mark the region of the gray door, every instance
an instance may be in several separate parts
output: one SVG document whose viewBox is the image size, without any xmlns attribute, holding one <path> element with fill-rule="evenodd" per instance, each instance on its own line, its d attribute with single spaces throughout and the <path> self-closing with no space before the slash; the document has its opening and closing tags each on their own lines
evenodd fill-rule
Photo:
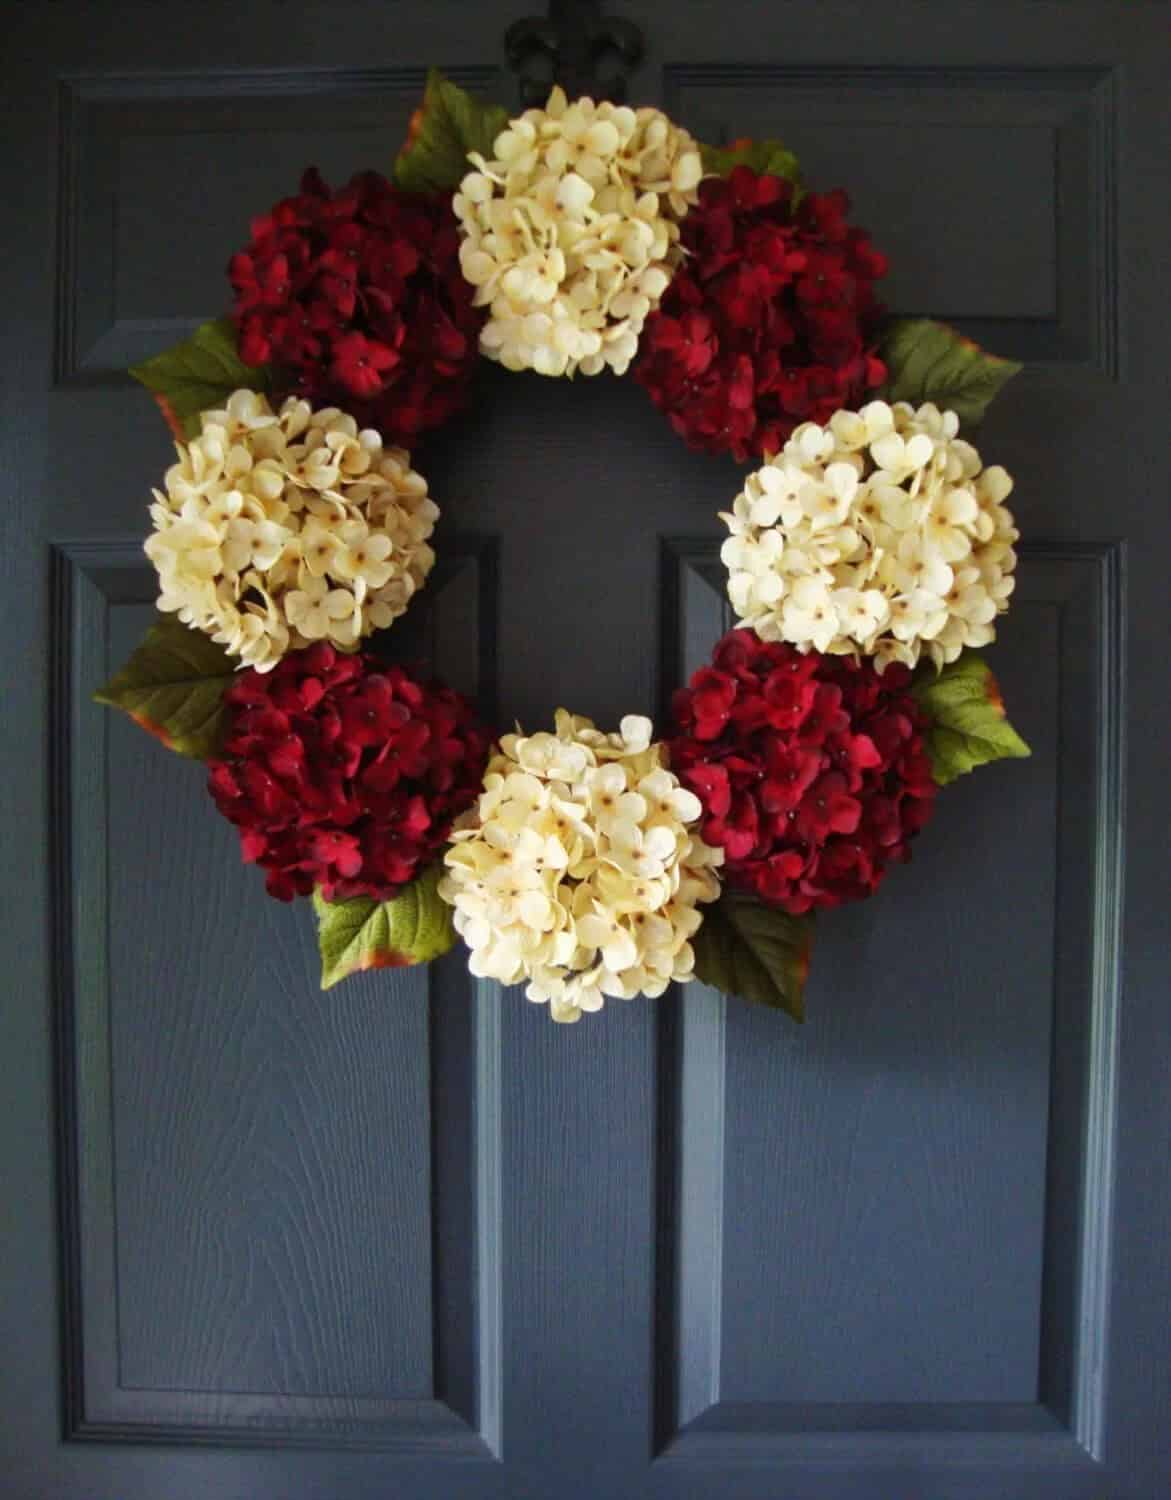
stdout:
<svg viewBox="0 0 1171 1500">
<path fill-rule="evenodd" d="M 950 789 L 915 855 L 872 902 L 822 918 L 805 1026 L 697 988 L 558 1028 L 519 994 L 471 982 L 458 954 L 426 974 L 379 972 L 321 995 L 309 912 L 271 903 L 207 801 L 202 776 L 88 698 L 144 628 L 153 582 L 140 549 L 149 485 L 170 452 L 154 406 L 119 372 L 225 307 L 224 264 L 254 212 L 289 190 L 308 161 L 334 179 L 392 160 L 430 62 L 513 105 L 501 37 L 525 7 L 449 0 L 58 4 L 5 8 L 3 495 L 5 961 L 0 1495 L 98 1500 L 504 1500 L 707 1500 L 1161 1500 L 1171 1484 L 1171 1115 L 1167 1019 L 1168 301 L 1171 15 L 1164 3 L 617 3 L 648 40 L 631 97 L 665 107 L 705 139 L 782 135 L 819 186 L 844 186 L 894 269 L 887 298 L 897 312 L 940 315 L 1028 368 L 994 407 L 980 446 L 1016 474 L 1022 583 L 993 657 L 1032 760 L 993 767 Z M 717 519 L 743 471 L 687 452 L 636 385 L 604 378 L 556 382 L 485 368 L 475 409 L 417 455 L 443 508 L 440 572 L 402 625 L 404 643 L 494 710 L 536 726 L 561 702 L 605 721 L 655 707 L 722 629 Z"/>
</svg>

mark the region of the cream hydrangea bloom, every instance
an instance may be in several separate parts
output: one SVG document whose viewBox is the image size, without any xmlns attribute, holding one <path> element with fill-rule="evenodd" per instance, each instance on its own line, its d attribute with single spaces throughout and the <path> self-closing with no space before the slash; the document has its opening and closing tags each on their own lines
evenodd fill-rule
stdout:
<svg viewBox="0 0 1171 1500">
<path fill-rule="evenodd" d="M 276 414 L 262 394 L 239 389 L 221 409 L 202 412 L 200 436 L 177 446 L 178 462 L 165 473 L 165 493 L 155 490 L 151 514 L 155 530 L 144 546 L 160 577 L 159 607 L 212 636 L 245 665 L 267 672 L 288 651 L 324 638 L 344 650 L 401 615 L 433 567 L 434 554 L 428 543 L 439 511 L 403 449 L 383 447 L 380 435 L 334 407 L 314 411 L 307 402 L 290 397 Z"/>
<path fill-rule="evenodd" d="M 696 959 L 689 941 L 703 920 L 696 904 L 717 899 L 723 851 L 706 845 L 692 828 L 702 813 L 699 801 L 663 764 L 662 746 L 651 743 L 651 722 L 639 716 L 624 717 L 618 734 L 603 734 L 590 720 L 558 710 L 555 733 L 506 735 L 487 769 L 479 803 L 456 824 L 438 891 L 454 908 L 454 924 L 469 946 L 471 972 L 509 984 L 527 980 L 530 1000 L 549 1003 L 553 1020 L 572 1021 L 603 1006 L 603 997 L 660 996 L 670 983 L 690 980 Z"/>
<path fill-rule="evenodd" d="M 645 318 L 658 305 L 678 257 L 678 221 L 695 202 L 703 167 L 696 141 L 657 109 L 624 107 L 583 97 L 571 103 L 557 86 L 544 109 L 529 109 L 496 137 L 492 161 L 470 152 L 476 170 L 465 176 L 452 205 L 462 227 L 461 268 L 476 290 L 475 303 L 491 307 L 480 340 L 481 352 L 514 370 L 530 368 L 547 375 L 596 374 L 607 365 L 622 375 L 633 359 Z"/>
<path fill-rule="evenodd" d="M 787 641 L 806 651 L 873 656 L 880 671 L 891 660 L 914 666 L 923 655 L 940 665 L 955 660 L 963 649 L 991 642 L 996 616 L 1006 610 L 1014 584 L 1016 526 L 1004 502 L 1012 489 L 1012 478 L 999 466 L 985 468 L 975 447 L 959 438 L 955 412 L 875 401 L 858 412 L 837 411 L 825 427 L 808 422 L 797 428 L 781 452 L 750 476 L 729 513 L 720 513 L 731 532 L 720 553 L 729 571 L 728 595 L 740 621 L 767 641 Z"/>
</svg>

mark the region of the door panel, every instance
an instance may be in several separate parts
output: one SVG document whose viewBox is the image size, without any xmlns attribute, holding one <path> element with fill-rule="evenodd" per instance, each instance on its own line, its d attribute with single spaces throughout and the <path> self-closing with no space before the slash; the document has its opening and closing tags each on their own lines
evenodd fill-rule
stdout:
<svg viewBox="0 0 1171 1500">
<path fill-rule="evenodd" d="M 1105 1238 L 1111 1216 L 1118 1010 L 1114 965 L 1121 915 L 1117 871 L 1121 779 L 1119 550 L 1111 545 L 1067 550 L 1026 544 L 1015 605 L 991 657 L 1033 755 L 1017 779 L 1001 766 L 996 796 L 972 781 L 950 789 L 912 866 L 874 900 L 820 922 L 807 998 L 813 1019 L 801 1034 L 779 1034 L 773 1017 L 704 990 L 663 1011 L 664 1112 L 660 1143 L 660 1208 L 668 1229 L 660 1260 L 660 1435 L 673 1455 L 737 1448 L 792 1456 L 800 1433 L 898 1432 L 913 1452 L 980 1451 L 978 1433 L 1003 1446 L 1007 1434 L 1029 1435 L 1078 1464 L 1072 1441 L 1100 1457 L 1104 1388 L 1099 1372 L 1106 1331 Z M 729 621 L 716 545 L 700 539 L 667 541 L 663 557 L 667 676 L 695 669 Z M 957 850 L 966 870 L 962 911 L 952 891 Z M 1056 796 L 1067 785 L 1087 787 L 1086 799 Z"/>
<path fill-rule="evenodd" d="M 891 259 L 891 274 L 882 284 L 882 298 L 894 313 L 942 317 L 1003 355 L 1026 361 L 1089 364 L 1114 377 L 1118 342 L 1114 214 L 1117 77 L 1110 66 L 1050 63 L 1040 66 L 943 62 L 937 51 L 928 63 L 901 61 L 860 67 L 782 62 L 688 64 L 664 70 L 668 108 L 709 140 L 772 136 L 804 143 L 798 159 L 811 182 L 847 184 L 854 212 Z"/>
<path fill-rule="evenodd" d="M 101 1441 L 140 1435 L 251 1441 L 340 1439 L 485 1454 L 498 1441 L 499 1331 L 499 1193 L 480 1189 L 499 1159 L 498 999 L 475 1000 L 476 983 L 457 954 L 424 971 L 361 976 L 323 1003 L 313 926 L 302 909 L 258 898 L 229 826 L 209 817 L 202 772 L 159 749 L 127 720 L 104 713 L 90 697 L 132 650 L 153 614 L 154 579 L 137 543 L 74 544 L 55 552 L 59 686 L 53 741 L 72 750 L 57 763 L 60 874 L 58 966 L 67 1116 L 63 1164 L 74 1189 L 64 1246 L 74 1318 L 66 1350 L 73 1428 Z M 494 547 L 454 536 L 402 643 L 412 660 L 489 702 L 494 690 L 491 620 L 496 616 Z"/>
<path fill-rule="evenodd" d="M 1035 754 L 950 787 L 914 856 L 872 902 L 821 919 L 805 1028 L 696 986 L 560 1029 L 517 991 L 471 981 L 460 953 L 422 974 L 383 972 L 319 992 L 310 912 L 271 903 L 206 799 L 202 776 L 89 699 L 141 630 L 154 593 L 141 547 L 150 484 L 171 453 L 153 406 L 120 372 L 226 306 L 225 260 L 310 161 L 332 179 L 392 161 L 430 64 L 511 104 L 501 36 L 526 8 L 492 2 L 78 5 L 14 9 L 7 36 L 7 300 L 0 382 L 0 604 L 8 646 L 3 803 L 7 994 L 0 1018 L 11 1093 L 0 1138 L 5 1214 L 0 1496 L 13 1500 L 271 1499 L 702 1500 L 1160 1500 L 1171 1481 L 1166 845 L 1168 316 L 1157 248 L 1169 243 L 1168 5 L 851 3 L 615 5 L 648 39 L 630 97 L 663 106 L 705 139 L 782 135 L 820 187 L 843 185 L 894 268 L 885 297 L 897 313 L 937 315 L 1028 366 L 995 407 L 978 444 L 1018 476 L 1019 590 L 993 655 L 1009 706 Z M 727 626 L 717 522 L 744 470 L 687 452 L 637 386 L 604 378 L 554 382 L 482 368 L 473 408 L 416 452 L 442 510 L 435 576 L 379 649 L 437 670 L 502 721 L 538 725 L 561 703 L 604 721 L 658 708 Z"/>
<path fill-rule="evenodd" d="M 58 314 L 57 384 L 123 382 L 126 367 L 177 341 L 225 306 L 225 256 L 245 243 L 250 220 L 278 198 L 295 192 L 304 167 L 314 163 L 331 183 L 343 182 L 358 169 L 386 169 L 420 98 L 426 75 L 425 65 L 369 68 L 252 70 L 220 74 L 213 67 L 176 74 L 66 75 L 59 84 L 60 175 L 59 232 L 63 279 Z M 500 92 L 496 69 L 488 66 L 448 70 L 464 88 Z"/>
</svg>

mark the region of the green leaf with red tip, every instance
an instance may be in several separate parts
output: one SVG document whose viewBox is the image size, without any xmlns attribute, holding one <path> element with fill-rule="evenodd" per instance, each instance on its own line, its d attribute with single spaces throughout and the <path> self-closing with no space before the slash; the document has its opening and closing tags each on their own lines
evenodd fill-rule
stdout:
<svg viewBox="0 0 1171 1500">
<path fill-rule="evenodd" d="M 472 150 L 491 160 L 495 138 L 508 125 L 508 111 L 500 106 L 485 103 L 455 85 L 438 70 L 431 69 L 428 76 L 422 105 L 412 117 L 406 142 L 396 158 L 393 174 L 395 184 L 407 192 L 429 192 L 455 189 L 472 166 L 467 155 Z"/>
<path fill-rule="evenodd" d="M 925 740 L 937 784 L 944 785 L 979 766 L 1007 758 L 1029 757 L 1031 750 L 1008 721 L 997 681 L 984 659 L 970 650 L 936 674 L 932 666 L 921 667 L 912 683 L 913 694 L 931 723 Z"/>
<path fill-rule="evenodd" d="M 437 860 L 392 900 L 379 902 L 365 896 L 332 903 L 315 890 L 312 901 L 318 918 L 318 935 L 322 964 L 321 989 L 328 989 L 350 975 L 373 969 L 403 967 L 432 961 L 448 951 L 456 942 L 451 909 L 437 893 L 443 864 Z"/>
<path fill-rule="evenodd" d="M 271 389 L 272 367 L 247 365 L 238 355 L 236 329 L 228 318 L 202 324 L 190 338 L 152 358 L 130 368 L 129 373 L 152 392 L 173 433 L 180 441 L 199 435 L 201 411 L 222 407 L 233 391 L 243 388 L 263 392 Z"/>
<path fill-rule="evenodd" d="M 235 676 L 235 664 L 220 645 L 170 616 L 160 616 L 122 669 L 94 695 L 96 702 L 120 709 L 170 749 L 188 757 L 205 759 L 219 752 L 225 727 L 224 692 Z"/>
<path fill-rule="evenodd" d="M 764 174 L 777 175 L 798 186 L 801 178 L 797 157 L 779 141 L 774 139 L 755 141 L 744 139 L 725 147 L 716 147 L 704 144 L 700 145 L 701 159 L 705 173 L 726 177 L 739 165 L 746 166 L 759 175 Z"/>
<path fill-rule="evenodd" d="M 812 919 L 794 916 L 725 890 L 718 902 L 703 909 L 703 923 L 691 942 L 696 955 L 695 974 L 701 982 L 728 994 L 784 1011 L 799 1022 L 804 1020 L 804 987 L 809 967 L 812 944 Z"/>
<path fill-rule="evenodd" d="M 1022 369 L 1021 363 L 992 355 L 948 325 L 928 319 L 899 319 L 887 327 L 878 351 L 887 368 L 889 377 L 877 395 L 889 402 L 904 401 L 916 406 L 930 401 L 943 410 L 954 410 L 964 426 L 976 426 L 1005 383 Z"/>
</svg>

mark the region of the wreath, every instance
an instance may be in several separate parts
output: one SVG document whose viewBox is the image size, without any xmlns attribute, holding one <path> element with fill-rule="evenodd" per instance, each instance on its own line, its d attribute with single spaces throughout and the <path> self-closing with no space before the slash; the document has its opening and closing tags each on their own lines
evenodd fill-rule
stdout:
<svg viewBox="0 0 1171 1500">
<path fill-rule="evenodd" d="M 130 372 L 153 392 L 177 439 L 177 459 L 154 494 L 146 552 L 158 572 L 160 619 L 97 700 L 121 708 L 178 754 L 207 760 L 209 793 L 277 900 L 311 897 L 318 917 L 323 988 L 358 970 L 430 962 L 464 939 L 472 973 L 526 988 L 559 1021 L 693 979 L 800 1016 L 815 912 L 872 894 L 930 819 L 938 787 L 983 762 L 1027 754 L 981 656 L 1013 591 L 1017 530 L 1005 503 L 1013 483 L 963 436 L 1018 365 L 989 355 L 939 322 L 887 319 L 874 291 L 887 262 L 850 218 L 846 194 L 808 189 L 791 154 L 775 141 L 704 147 L 659 110 L 552 96 L 512 120 L 433 73 L 390 178 L 367 171 L 336 190 L 310 169 L 297 192 L 254 220 L 248 245 L 230 259 L 231 314 Z M 611 733 L 562 709 L 551 728 L 495 736 L 463 697 L 363 647 L 404 613 L 431 573 L 437 507 L 409 451 L 467 401 L 479 358 L 550 377 L 630 373 L 689 446 L 754 465 L 725 512 L 727 593 L 739 623 L 673 699 L 671 728 L 656 741 L 650 719 L 632 713 Z"/>
</svg>

